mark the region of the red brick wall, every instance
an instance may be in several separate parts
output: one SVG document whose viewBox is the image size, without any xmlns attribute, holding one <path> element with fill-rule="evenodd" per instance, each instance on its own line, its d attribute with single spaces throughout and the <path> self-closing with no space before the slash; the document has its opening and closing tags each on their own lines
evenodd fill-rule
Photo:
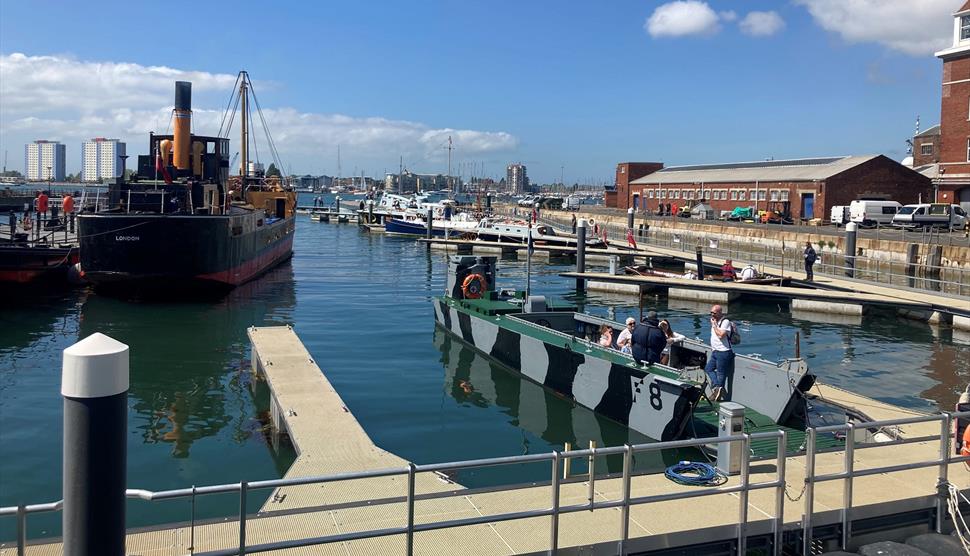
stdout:
<svg viewBox="0 0 970 556">
<path fill-rule="evenodd" d="M 883 156 L 879 156 L 865 163 L 829 178 L 826 183 L 824 208 L 826 212 L 819 214 L 819 208 L 816 208 L 816 216 L 827 217 L 832 206 L 847 205 L 852 201 L 861 199 L 892 200 L 905 204 L 917 203 L 920 198 L 926 203 L 932 195 L 932 180 Z M 816 201 L 817 207 L 821 205 Z"/>
<path fill-rule="evenodd" d="M 703 194 L 707 203 L 711 205 L 719 216 L 721 211 L 730 211 L 737 207 L 755 207 L 759 210 L 766 210 L 769 206 L 774 208 L 785 199 L 783 191 L 787 191 L 787 199 L 790 204 L 790 211 L 793 218 L 801 218 L 801 192 L 810 192 L 815 194 L 817 205 L 824 182 L 763 182 L 758 184 L 746 182 L 742 183 L 704 183 Z M 647 185 L 632 185 L 632 192 L 638 193 L 646 200 L 645 204 L 641 202 L 641 206 L 652 212 L 656 212 L 659 202 L 679 206 L 696 203 L 701 188 L 700 184 L 672 184 L 666 183 L 660 186 L 655 183 Z M 744 200 L 732 198 L 732 190 L 744 190 Z M 755 188 L 766 197 L 756 202 L 752 198 L 752 192 Z M 657 189 L 665 192 L 665 198 L 657 200 Z M 694 193 L 693 200 L 684 198 L 687 191 Z M 820 208 L 816 205 L 815 216 L 820 216 Z M 655 198 L 649 198 L 652 189 Z M 772 192 L 778 201 L 773 201 Z"/>
<path fill-rule="evenodd" d="M 631 205 L 630 182 L 657 171 L 663 168 L 663 163 L 648 162 L 632 163 L 617 163 L 616 174 L 616 208 L 628 209 Z"/>
<path fill-rule="evenodd" d="M 946 173 L 970 173 L 970 164 L 968 164 L 968 139 L 970 139 L 970 81 L 960 83 L 944 84 L 942 88 L 941 117 L 940 162 L 944 164 L 958 163 L 955 167 L 947 168 Z M 970 57 L 945 61 L 943 65 L 943 82 L 970 80 Z"/>
<path fill-rule="evenodd" d="M 939 162 L 940 152 L 940 135 L 929 135 L 931 136 L 917 137 L 913 139 L 913 148 L 914 166 L 917 167 L 932 164 Z M 932 150 L 931 154 L 922 155 L 923 147 L 928 144 Z"/>
</svg>

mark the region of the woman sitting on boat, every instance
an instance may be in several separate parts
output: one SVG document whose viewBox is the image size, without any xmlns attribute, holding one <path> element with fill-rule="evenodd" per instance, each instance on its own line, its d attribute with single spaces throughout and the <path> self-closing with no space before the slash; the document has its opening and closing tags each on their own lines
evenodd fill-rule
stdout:
<svg viewBox="0 0 970 556">
<path fill-rule="evenodd" d="M 612 328 L 605 324 L 600 327 L 599 346 L 610 348 L 612 345 L 613 340 L 612 335 L 613 333 Z"/>
<path fill-rule="evenodd" d="M 736 280 L 737 273 L 735 268 L 734 268 L 732 260 L 727 259 L 722 267 L 722 276 L 724 282 L 731 282 Z"/>
</svg>

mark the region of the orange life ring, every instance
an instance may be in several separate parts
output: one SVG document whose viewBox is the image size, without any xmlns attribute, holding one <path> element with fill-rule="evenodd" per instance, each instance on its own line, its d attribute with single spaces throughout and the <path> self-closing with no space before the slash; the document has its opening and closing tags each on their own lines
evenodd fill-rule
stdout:
<svg viewBox="0 0 970 556">
<path fill-rule="evenodd" d="M 484 276 L 478 273 L 474 273 L 466 277 L 461 287 L 462 292 L 465 298 L 470 299 L 477 299 L 481 298 L 487 286 L 487 282 Z"/>
</svg>

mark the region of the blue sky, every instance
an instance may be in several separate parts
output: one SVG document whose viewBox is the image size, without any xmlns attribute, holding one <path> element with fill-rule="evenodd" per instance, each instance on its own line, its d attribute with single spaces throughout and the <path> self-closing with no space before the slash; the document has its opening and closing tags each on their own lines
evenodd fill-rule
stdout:
<svg viewBox="0 0 970 556">
<path fill-rule="evenodd" d="M 128 139 L 130 154 L 143 153 L 147 134 L 168 105 L 173 78 L 153 74 L 143 85 L 158 97 L 136 95 L 141 75 L 125 79 L 126 64 L 224 76 L 246 68 L 254 80 L 287 164 L 296 173 L 336 173 L 336 143 L 341 143 L 343 173 L 396 171 L 399 155 L 417 171 L 445 171 L 444 137 L 457 129 L 455 160 L 465 162 L 465 173 L 503 174 L 506 162 L 525 161 L 534 180 L 557 181 L 564 165 L 566 181 L 611 180 L 616 161 L 659 160 L 667 165 L 823 155 L 881 153 L 900 159 L 918 114 L 926 127 L 939 119 L 940 63 L 931 53 L 949 40 L 951 17 L 961 0 L 834 0 L 681 2 L 675 9 L 693 8 L 652 36 L 644 24 L 669 1 L 322 2 L 238 3 L 204 2 L 182 3 L 101 2 L 95 10 L 82 3 L 0 0 L 0 143 L 20 162 L 24 142 L 36 138 L 61 139 L 68 144 L 68 170 L 77 169 L 81 137 L 114 134 Z M 197 78 L 195 108 L 217 111 L 229 94 L 224 79 Z M 758 37 L 745 34 L 739 24 L 751 12 L 772 12 L 782 26 Z M 94 102 L 81 107 L 55 97 L 84 94 L 135 115 L 123 118 Z M 101 75 L 83 68 L 110 66 L 114 80 L 99 89 L 90 83 Z M 27 56 L 31 65 L 9 58 L 16 52 Z"/>
</svg>

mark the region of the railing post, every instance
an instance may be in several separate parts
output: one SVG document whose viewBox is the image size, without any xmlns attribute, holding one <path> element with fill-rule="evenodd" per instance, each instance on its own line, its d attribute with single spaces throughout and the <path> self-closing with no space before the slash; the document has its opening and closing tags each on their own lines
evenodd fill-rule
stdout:
<svg viewBox="0 0 970 556">
<path fill-rule="evenodd" d="M 246 554 L 246 502 L 248 490 L 248 483 L 244 481 L 240 483 L 239 517 L 239 546 L 238 555 L 243 556 Z"/>
<path fill-rule="evenodd" d="M 778 440 L 776 468 L 776 474 L 779 485 L 776 490 L 775 509 L 775 516 L 773 522 L 773 532 L 774 540 L 773 547 L 775 556 L 782 556 L 783 550 L 784 509 L 785 501 L 786 478 L 787 456 L 787 431 L 780 428 Z"/>
<path fill-rule="evenodd" d="M 589 489 L 588 495 L 589 505 L 589 509 L 592 513 L 595 499 L 595 459 L 596 441 L 590 439 L 589 444 L 589 448 L 592 452 L 588 459 L 588 467 Z"/>
<path fill-rule="evenodd" d="M 555 555 L 558 551 L 559 512 L 560 504 L 560 465 L 561 453 L 554 450 L 552 462 L 552 480 L 551 485 L 552 509 L 550 539 L 550 554 Z"/>
<path fill-rule="evenodd" d="M 563 462 L 562 469 L 562 480 L 567 480 L 571 473 L 571 458 L 565 458 Z M 564 451 L 567 452 L 571 451 L 573 447 L 571 442 L 564 442 Z"/>
<path fill-rule="evenodd" d="M 844 468 L 847 475 L 844 484 L 842 518 L 842 549 L 847 551 L 851 537 L 851 514 L 853 494 L 854 452 L 854 439 L 855 424 L 850 421 L 847 425 Z"/>
<path fill-rule="evenodd" d="M 816 436 L 815 428 L 811 427 L 806 429 L 806 467 L 804 501 L 803 530 L 803 555 L 811 555 L 811 550 L 813 533 L 812 529 L 814 498 L 814 488 Z"/>
<path fill-rule="evenodd" d="M 942 533 L 947 511 L 949 493 L 947 488 L 948 480 L 948 473 L 949 461 L 951 453 L 950 446 L 951 448 L 950 440 L 952 417 L 949 413 L 943 413 L 941 423 L 940 458 L 941 461 L 940 465 L 938 482 L 939 488 L 936 517 L 936 533 Z"/>
<path fill-rule="evenodd" d="M 63 553 L 68 556 L 123 556 L 125 552 L 125 533 L 127 418 L 127 404 L 129 385 L 129 346 L 99 333 L 95 333 L 65 349 L 63 353 L 61 393 L 63 398 Z"/>
<path fill-rule="evenodd" d="M 25 556 L 26 552 L 26 509 L 23 504 L 19 504 L 17 508 L 16 524 L 17 544 L 17 556 Z"/>
<path fill-rule="evenodd" d="M 632 455 L 632 446 L 626 443 L 624 453 L 622 483 L 621 530 L 621 537 L 619 549 L 619 555 L 624 556 L 627 554 L 627 543 L 629 536 L 630 493 L 631 489 Z"/>
<path fill-rule="evenodd" d="M 750 435 L 744 432 L 741 444 L 742 453 L 740 475 L 739 512 L 738 537 L 738 555 L 747 555 L 746 545 L 747 527 L 748 516 L 749 482 L 750 446 Z"/>
<path fill-rule="evenodd" d="M 196 486 L 192 485 L 192 490 L 190 504 L 191 509 L 190 512 L 190 544 L 188 548 L 190 555 L 194 553 L 194 540 L 196 512 Z"/>
<path fill-rule="evenodd" d="M 408 466 L 407 518 L 406 553 L 409 556 L 413 555 L 414 520 L 415 490 L 415 472 L 416 466 L 409 461 Z"/>
</svg>

